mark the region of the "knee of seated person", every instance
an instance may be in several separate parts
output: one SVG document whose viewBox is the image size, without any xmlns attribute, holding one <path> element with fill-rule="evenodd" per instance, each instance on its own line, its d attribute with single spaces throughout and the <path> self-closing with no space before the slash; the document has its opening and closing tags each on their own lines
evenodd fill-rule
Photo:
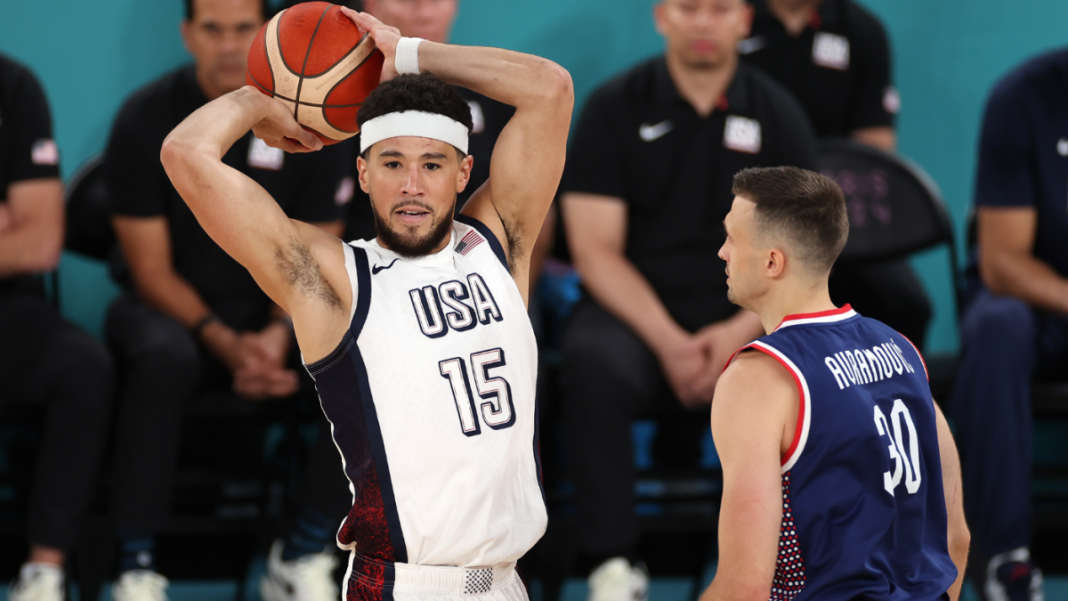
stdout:
<svg viewBox="0 0 1068 601">
<path fill-rule="evenodd" d="M 1035 317 L 1032 308 L 1023 301 L 1013 297 L 986 295 L 976 300 L 967 310 L 962 325 L 965 344 L 996 345 L 1008 350 L 1034 344 Z"/>
<path fill-rule="evenodd" d="M 59 351 L 65 360 L 59 377 L 72 383 L 78 387 L 88 389 L 97 392 L 94 396 L 110 402 L 115 381 L 115 364 L 112 356 L 105 346 L 84 332 L 75 330 L 73 335 L 66 337 L 63 342 L 63 348 Z"/>
<path fill-rule="evenodd" d="M 166 324 L 158 323 L 140 333 L 142 338 L 131 358 L 134 363 L 162 367 L 172 377 L 181 381 L 196 380 L 200 365 L 200 351 L 191 334 L 174 321 Z"/>
<path fill-rule="evenodd" d="M 562 345 L 562 371 L 566 372 L 571 371 L 581 373 L 593 370 L 599 374 L 605 372 L 614 373 L 627 371 L 621 358 L 634 354 L 631 345 L 623 343 L 614 332 L 605 332 L 600 329 L 590 330 L 583 329 L 582 331 L 570 331 L 565 335 Z"/>
<path fill-rule="evenodd" d="M 624 388 L 638 393 L 649 390 L 655 381 L 659 379 L 659 367 L 653 355 L 636 340 L 628 344 L 611 336 L 602 337 L 590 334 L 564 341 L 560 375 L 562 387 L 573 390 L 584 390 L 591 386 L 600 390 Z M 598 394 L 594 395 L 582 394 L 583 400 L 610 399 L 611 395 Z"/>
</svg>

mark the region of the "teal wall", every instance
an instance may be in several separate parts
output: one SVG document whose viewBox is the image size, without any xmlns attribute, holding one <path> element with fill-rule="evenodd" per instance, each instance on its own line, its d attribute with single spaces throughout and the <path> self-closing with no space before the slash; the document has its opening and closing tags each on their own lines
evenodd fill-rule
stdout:
<svg viewBox="0 0 1068 601">
<path fill-rule="evenodd" d="M 971 197 L 978 123 L 987 90 L 1005 72 L 1031 54 L 1068 44 L 1068 2 L 1056 0 L 860 0 L 882 18 L 890 33 L 896 78 L 904 102 L 899 124 L 900 150 L 925 168 L 940 186 L 961 231 Z M 58 141 L 63 153 L 64 176 L 69 176 L 80 163 L 103 148 L 111 120 L 125 95 L 186 58 L 176 29 L 181 15 L 181 0 L 107 0 L 103 2 L 4 0 L 0 8 L 0 50 L 29 65 L 40 77 L 52 104 Z M 615 72 L 662 49 L 651 22 L 652 0 L 464 0 L 453 38 L 456 43 L 490 45 L 541 54 L 566 66 L 575 78 L 579 107 L 592 88 Z M 67 254 L 60 271 L 64 313 L 99 335 L 103 309 L 113 290 L 101 267 Z M 936 251 L 915 259 L 920 273 L 935 299 L 936 314 L 928 344 L 928 352 L 952 352 L 958 345 L 944 253 Z"/>
</svg>

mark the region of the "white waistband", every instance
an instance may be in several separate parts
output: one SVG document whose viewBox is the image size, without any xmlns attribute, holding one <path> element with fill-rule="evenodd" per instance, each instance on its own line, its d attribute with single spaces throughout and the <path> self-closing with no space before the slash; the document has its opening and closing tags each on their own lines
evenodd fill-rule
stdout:
<svg viewBox="0 0 1068 601">
<path fill-rule="evenodd" d="M 472 567 L 468 568 L 448 566 L 434 566 L 400 563 L 389 564 L 394 570 L 394 592 L 402 592 L 448 594 L 478 594 L 495 590 L 509 583 L 516 577 L 515 562 L 486 567 Z"/>
</svg>

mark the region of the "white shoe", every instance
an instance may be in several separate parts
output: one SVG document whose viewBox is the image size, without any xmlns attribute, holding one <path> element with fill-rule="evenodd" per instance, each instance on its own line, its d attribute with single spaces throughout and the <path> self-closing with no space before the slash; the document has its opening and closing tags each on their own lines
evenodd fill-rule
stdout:
<svg viewBox="0 0 1068 601">
<path fill-rule="evenodd" d="M 166 592 L 169 585 L 168 579 L 153 570 L 128 570 L 122 573 L 112 588 L 112 601 L 169 601 Z"/>
<path fill-rule="evenodd" d="M 605 561 L 592 572 L 588 580 L 589 589 L 587 601 L 648 601 L 648 589 L 649 579 L 645 569 L 640 566 L 632 566 L 626 558 L 617 557 Z"/>
<path fill-rule="evenodd" d="M 12 586 L 7 597 L 12 601 L 64 601 L 64 570 L 60 567 L 49 564 L 33 563 L 26 563 L 21 568 L 19 578 Z"/>
<path fill-rule="evenodd" d="M 987 601 L 1045 601 L 1042 572 L 1032 563 L 1028 548 L 1024 547 L 992 557 L 987 567 L 987 576 L 984 588 Z"/>
<path fill-rule="evenodd" d="M 328 552 L 311 554 L 291 561 L 283 561 L 281 557 L 283 542 L 277 539 L 273 544 L 269 554 L 267 570 L 260 582 L 260 594 L 264 601 L 334 601 L 340 597 L 339 584 L 334 580 L 333 573 L 338 564 L 336 557 Z"/>
</svg>

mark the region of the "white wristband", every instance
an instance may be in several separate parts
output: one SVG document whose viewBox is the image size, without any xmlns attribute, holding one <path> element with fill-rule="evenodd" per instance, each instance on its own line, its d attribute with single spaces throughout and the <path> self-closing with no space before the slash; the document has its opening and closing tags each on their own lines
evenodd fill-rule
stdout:
<svg viewBox="0 0 1068 601">
<path fill-rule="evenodd" d="M 398 42 L 396 47 L 395 62 L 395 68 L 399 74 L 420 74 L 418 55 L 418 45 L 425 40 L 421 38 L 402 37 Z"/>
</svg>

